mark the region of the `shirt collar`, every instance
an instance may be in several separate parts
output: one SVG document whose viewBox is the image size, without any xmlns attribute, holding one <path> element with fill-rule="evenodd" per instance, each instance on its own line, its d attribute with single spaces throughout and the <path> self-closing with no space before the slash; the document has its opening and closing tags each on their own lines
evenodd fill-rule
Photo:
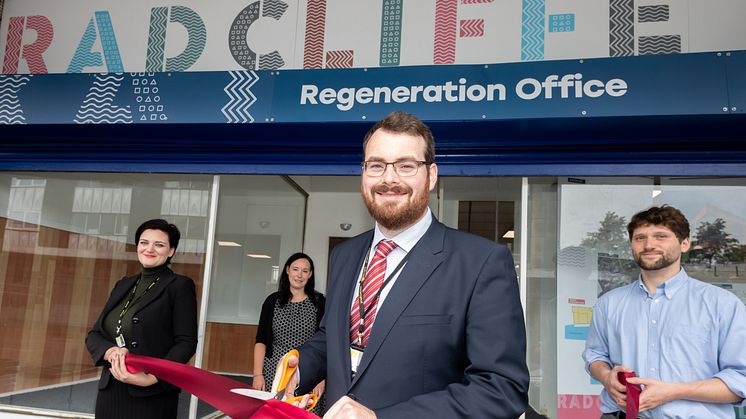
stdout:
<svg viewBox="0 0 746 419">
<path fill-rule="evenodd" d="M 689 278 L 685 271 L 683 266 L 678 273 L 672 277 L 667 280 L 662 284 L 658 287 L 669 300 L 672 299 L 675 293 L 684 286 L 688 279 Z M 638 279 L 638 286 L 643 293 L 649 294 L 640 276 Z"/>
<path fill-rule="evenodd" d="M 375 226 L 373 240 L 373 245 L 377 244 L 380 240 L 385 239 L 393 240 L 397 245 L 401 249 L 408 253 L 426 232 L 432 223 L 432 214 L 430 209 L 428 208 L 424 215 L 414 224 L 403 231 L 394 237 L 385 237 L 381 231 L 377 222 Z"/>
</svg>

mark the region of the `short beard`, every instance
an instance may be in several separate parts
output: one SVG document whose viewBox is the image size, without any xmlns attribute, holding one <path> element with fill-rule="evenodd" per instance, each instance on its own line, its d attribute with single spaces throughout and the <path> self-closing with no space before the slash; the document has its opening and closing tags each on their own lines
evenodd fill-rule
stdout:
<svg viewBox="0 0 746 419">
<path fill-rule="evenodd" d="M 634 256 L 635 261 L 642 270 L 650 271 L 659 270 L 666 268 L 670 266 L 677 261 L 674 259 L 667 258 L 664 253 L 661 258 L 655 262 L 651 264 L 643 262 L 642 256 L 643 255 L 639 254 Z"/>
<path fill-rule="evenodd" d="M 381 205 L 377 205 L 374 200 L 374 196 L 377 193 L 392 191 L 396 193 L 407 193 L 412 194 L 411 189 L 400 186 L 388 187 L 384 185 L 379 185 L 370 191 L 374 195 L 369 196 L 365 191 L 362 191 L 363 200 L 371 216 L 385 229 L 394 231 L 403 229 L 417 222 L 427 209 L 428 205 L 429 193 L 424 193 L 415 198 L 415 200 L 401 208 L 395 203 L 388 203 Z"/>
</svg>

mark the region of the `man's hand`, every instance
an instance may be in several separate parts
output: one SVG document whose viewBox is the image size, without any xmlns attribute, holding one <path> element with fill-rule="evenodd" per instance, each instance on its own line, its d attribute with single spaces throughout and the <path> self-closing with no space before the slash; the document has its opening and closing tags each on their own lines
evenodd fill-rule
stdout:
<svg viewBox="0 0 746 419">
<path fill-rule="evenodd" d="M 346 396 L 343 396 L 329 408 L 327 412 L 323 417 L 325 419 L 375 419 L 377 414 L 356 401 Z"/>
<path fill-rule="evenodd" d="M 618 365 L 609 370 L 607 374 L 603 377 L 602 383 L 610 396 L 619 407 L 626 408 L 626 386 L 620 382 L 617 377 L 619 372 L 631 372 L 631 370 L 621 365 Z"/>
<path fill-rule="evenodd" d="M 661 405 L 677 399 L 677 394 L 679 385 L 674 383 L 667 383 L 652 379 L 636 377 L 631 377 L 626 380 L 632 384 L 639 384 L 644 387 L 640 395 L 639 411 L 641 412 L 655 408 Z"/>
</svg>

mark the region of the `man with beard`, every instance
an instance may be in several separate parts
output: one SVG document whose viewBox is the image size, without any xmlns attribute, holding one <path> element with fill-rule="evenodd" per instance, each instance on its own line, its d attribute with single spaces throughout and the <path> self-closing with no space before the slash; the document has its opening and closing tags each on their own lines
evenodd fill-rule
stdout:
<svg viewBox="0 0 746 419">
<path fill-rule="evenodd" d="M 305 393 L 323 378 L 327 378 L 327 398 L 332 404 L 324 418 L 516 418 L 526 409 L 529 378 L 525 358 L 525 329 L 513 259 L 508 249 L 491 241 L 446 227 L 435 219 L 428 206 L 428 196 L 437 183 L 438 169 L 435 163 L 434 139 L 430 129 L 415 116 L 396 111 L 373 126 L 364 137 L 361 193 L 368 210 L 376 222 L 374 229 L 348 240 L 335 248 L 331 256 L 326 311 L 318 333 L 300 348 L 300 382 L 296 392 Z M 288 386 L 287 396 L 297 387 L 297 374 Z M 289 362 L 293 365 L 299 361 L 293 357 Z"/>
<path fill-rule="evenodd" d="M 583 356 L 587 371 L 605 386 L 601 396 L 602 418 L 624 418 L 627 399 L 626 388 L 618 379 L 618 372 L 634 372 L 640 377 L 627 379 L 628 383 L 643 385 L 639 399 L 640 418 L 734 418 L 734 405 L 743 403 L 746 391 L 746 310 L 743 304 L 733 293 L 689 277 L 681 265 L 681 255 L 690 249 L 689 223 L 679 210 L 665 205 L 643 211 L 633 216 L 627 227 L 634 259 L 641 269 L 639 280 L 604 294 L 595 305 L 590 331 Z"/>
</svg>

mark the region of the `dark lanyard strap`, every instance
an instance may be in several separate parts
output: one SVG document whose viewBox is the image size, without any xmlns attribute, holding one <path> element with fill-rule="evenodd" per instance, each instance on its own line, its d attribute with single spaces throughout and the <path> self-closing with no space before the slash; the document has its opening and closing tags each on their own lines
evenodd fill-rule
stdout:
<svg viewBox="0 0 746 419">
<path fill-rule="evenodd" d="M 142 277 L 141 275 L 136 282 L 129 297 L 124 306 L 120 312 L 116 332 L 117 336 L 120 333 L 122 325 L 122 320 L 129 308 L 138 302 L 146 295 L 149 290 L 155 286 L 159 279 L 159 276 L 152 282 L 140 296 L 133 300 L 140 281 Z"/>
</svg>

